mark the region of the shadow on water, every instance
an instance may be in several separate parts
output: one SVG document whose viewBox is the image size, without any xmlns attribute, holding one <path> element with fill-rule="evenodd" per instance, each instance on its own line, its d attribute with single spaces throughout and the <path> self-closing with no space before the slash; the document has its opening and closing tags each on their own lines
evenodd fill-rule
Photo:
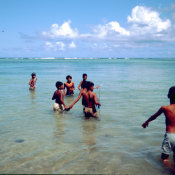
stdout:
<svg viewBox="0 0 175 175">
<path fill-rule="evenodd" d="M 16 139 L 15 142 L 17 143 L 21 143 L 25 141 L 24 139 Z"/>
</svg>

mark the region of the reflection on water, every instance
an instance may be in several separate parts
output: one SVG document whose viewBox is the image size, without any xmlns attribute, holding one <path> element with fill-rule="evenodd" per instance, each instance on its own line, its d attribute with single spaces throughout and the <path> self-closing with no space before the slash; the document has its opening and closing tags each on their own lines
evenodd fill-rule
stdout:
<svg viewBox="0 0 175 175">
<path fill-rule="evenodd" d="M 84 143 L 89 147 L 87 148 L 91 151 L 95 149 L 92 147 L 96 145 L 95 135 L 96 127 L 96 122 L 91 120 L 90 118 L 90 120 L 86 120 L 82 121 L 83 135 L 83 139 Z"/>
<path fill-rule="evenodd" d="M 53 112 L 53 113 L 55 120 L 55 124 L 54 135 L 56 139 L 56 143 L 64 143 L 65 128 L 66 126 L 65 127 L 64 117 L 64 113 L 60 111 L 57 111 Z"/>
<path fill-rule="evenodd" d="M 36 95 L 35 90 L 31 90 L 29 89 L 30 95 L 30 97 L 33 101 L 36 97 Z"/>
<path fill-rule="evenodd" d="M 68 108 L 69 105 L 70 106 L 77 97 L 78 96 L 74 94 L 73 96 L 64 96 L 64 100 Z"/>
</svg>

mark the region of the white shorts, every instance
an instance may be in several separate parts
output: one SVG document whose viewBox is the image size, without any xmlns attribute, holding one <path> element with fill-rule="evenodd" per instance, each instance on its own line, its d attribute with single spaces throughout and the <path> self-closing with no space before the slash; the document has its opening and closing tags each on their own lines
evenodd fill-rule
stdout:
<svg viewBox="0 0 175 175">
<path fill-rule="evenodd" d="M 172 150 L 175 156 L 175 134 L 173 133 L 166 132 L 164 138 L 162 145 L 162 149 L 163 153 L 169 155 L 171 152 Z"/>
<path fill-rule="evenodd" d="M 54 111 L 58 111 L 61 110 L 61 112 L 64 108 L 64 105 L 62 104 L 54 103 L 53 109 Z"/>
</svg>

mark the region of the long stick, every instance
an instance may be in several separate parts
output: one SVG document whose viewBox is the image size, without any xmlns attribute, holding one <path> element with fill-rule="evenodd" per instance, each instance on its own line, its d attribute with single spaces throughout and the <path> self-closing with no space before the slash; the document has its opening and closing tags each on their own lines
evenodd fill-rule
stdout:
<svg viewBox="0 0 175 175">
<path fill-rule="evenodd" d="M 99 89 L 99 104 L 100 102 L 100 94 L 101 96 L 100 90 L 100 86 Z M 100 106 L 99 108 L 99 116 L 100 114 Z"/>
</svg>

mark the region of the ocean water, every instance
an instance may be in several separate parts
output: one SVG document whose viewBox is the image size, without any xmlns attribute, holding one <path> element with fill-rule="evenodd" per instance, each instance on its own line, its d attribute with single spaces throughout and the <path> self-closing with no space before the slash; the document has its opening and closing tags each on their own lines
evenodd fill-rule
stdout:
<svg viewBox="0 0 175 175">
<path fill-rule="evenodd" d="M 91 174 L 104 173 L 122 175 L 158 175 L 173 174 L 168 168 L 163 165 L 160 158 L 161 150 L 161 146 L 165 131 L 165 119 L 163 115 L 159 116 L 156 120 L 151 123 L 147 129 L 143 129 L 141 125 L 147 118 L 158 110 L 160 106 L 169 104 L 167 96 L 168 89 L 175 84 L 175 59 L 60 59 L 8 58 L 0 59 L 0 167 L 0 173 L 71 173 Z M 74 97 L 64 97 L 65 103 L 69 106 L 76 98 L 79 92 L 77 87 L 82 78 L 83 73 L 88 73 L 88 79 L 94 82 L 95 86 L 100 85 L 100 89 L 94 91 L 97 95 L 102 105 L 98 112 L 101 120 L 97 121 L 93 119 L 85 120 L 82 110 L 81 100 L 68 112 L 53 112 L 52 108 L 54 101 L 51 100 L 53 93 L 56 89 L 55 84 L 56 81 L 66 82 L 65 78 L 69 73 L 72 77 L 76 87 Z M 36 72 L 38 80 L 36 86 L 36 91 L 30 92 L 28 84 L 32 72 Z M 172 162 L 172 155 L 170 158 Z"/>
</svg>

